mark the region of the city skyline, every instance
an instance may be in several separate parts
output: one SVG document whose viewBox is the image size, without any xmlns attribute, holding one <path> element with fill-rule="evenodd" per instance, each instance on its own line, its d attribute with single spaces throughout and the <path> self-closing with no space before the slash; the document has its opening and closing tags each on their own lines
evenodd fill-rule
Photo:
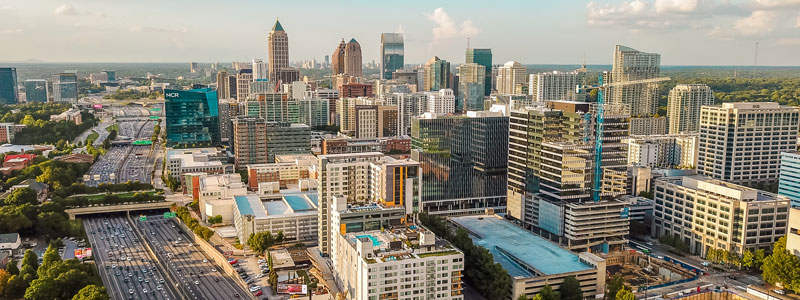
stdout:
<svg viewBox="0 0 800 300">
<path fill-rule="evenodd" d="M 621 44 L 644 51 L 663 54 L 662 65 L 754 65 L 755 43 L 759 42 L 758 65 L 800 66 L 800 57 L 794 55 L 800 45 L 800 17 L 797 13 L 800 2 L 792 0 L 758 0 L 722 1 L 677 0 L 585 1 L 567 3 L 538 1 L 516 3 L 512 11 L 505 5 L 482 3 L 462 5 L 416 1 L 390 7 L 386 4 L 363 1 L 346 6 L 324 2 L 314 2 L 311 7 L 316 13 L 309 14 L 296 3 L 283 3 L 278 11 L 274 9 L 277 4 L 245 1 L 205 7 L 194 3 L 190 14 L 185 1 L 159 3 L 159 10 L 137 3 L 41 0 L 38 6 L 17 0 L 4 0 L 0 5 L 0 38 L 16 46 L 8 49 L 0 61 L 21 61 L 36 59 L 48 62 L 119 62 L 250 61 L 255 58 L 267 60 L 266 37 L 277 17 L 291 37 L 289 44 L 293 61 L 316 59 L 320 62 L 342 38 L 358 40 L 362 48 L 364 62 L 379 61 L 381 32 L 400 32 L 404 34 L 406 64 L 422 64 L 434 55 L 457 64 L 463 63 L 468 37 L 472 48 L 492 48 L 495 65 L 511 60 L 527 64 L 578 64 L 585 58 L 588 64 L 610 64 L 614 45 Z M 358 18 L 343 22 L 336 16 L 353 12 Z M 220 43 L 207 43 L 214 36 L 226 38 Z M 59 51 L 50 51 L 58 44 Z M 338 26 L 319 26 L 334 23 Z"/>
</svg>

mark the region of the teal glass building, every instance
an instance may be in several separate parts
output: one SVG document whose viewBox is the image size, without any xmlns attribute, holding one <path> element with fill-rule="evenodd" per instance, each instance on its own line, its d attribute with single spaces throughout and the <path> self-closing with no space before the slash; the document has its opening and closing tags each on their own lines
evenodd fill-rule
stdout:
<svg viewBox="0 0 800 300">
<path fill-rule="evenodd" d="M 792 207 L 800 207 L 800 152 L 782 152 L 780 165 L 779 178 L 778 194 L 789 197 L 791 200 Z"/>
<path fill-rule="evenodd" d="M 492 54 L 491 49 L 476 49 L 470 48 L 466 50 L 466 59 L 465 63 L 475 63 L 481 65 L 485 67 L 486 77 L 485 75 L 484 94 L 485 96 L 489 96 L 491 94 L 492 86 Z"/>
<path fill-rule="evenodd" d="M 25 92 L 27 102 L 48 102 L 48 92 L 47 81 L 42 79 L 29 79 L 24 82 Z"/>
<path fill-rule="evenodd" d="M 220 139 L 217 91 L 209 88 L 187 90 L 165 90 L 165 118 L 167 146 L 197 147 L 219 145 Z"/>
<path fill-rule="evenodd" d="M 404 68 L 404 50 L 403 33 L 381 33 L 381 69 L 382 79 L 392 79 L 392 74 L 393 72 Z"/>
<path fill-rule="evenodd" d="M 17 104 L 19 101 L 19 97 L 17 89 L 17 77 L 16 68 L 12 67 L 5 67 L 0 69 L 0 104 Z"/>
</svg>

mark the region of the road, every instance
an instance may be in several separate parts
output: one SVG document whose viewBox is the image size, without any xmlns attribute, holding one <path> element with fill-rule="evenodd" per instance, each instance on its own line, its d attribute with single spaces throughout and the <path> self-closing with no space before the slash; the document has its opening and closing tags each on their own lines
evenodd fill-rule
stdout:
<svg viewBox="0 0 800 300">
<path fill-rule="evenodd" d="M 114 217 L 85 219 L 84 224 L 90 243 L 94 246 L 93 255 L 96 262 L 105 287 L 112 299 L 179 299 L 177 292 L 165 280 L 164 272 L 155 266 L 153 259 L 141 244 L 139 239 L 133 231 L 131 225 L 126 218 L 119 216 Z"/>
<path fill-rule="evenodd" d="M 119 145 L 112 146 L 106 154 L 98 158 L 87 173 L 90 177 L 84 182 L 90 186 L 96 186 L 101 183 L 108 183 L 112 184 L 130 181 L 137 181 L 147 183 L 151 183 L 154 159 L 150 145 Z M 154 121 L 130 120 L 118 121 L 119 133 L 119 137 L 128 137 L 135 140 L 140 139 L 150 139 L 153 133 L 154 127 Z"/>
<path fill-rule="evenodd" d="M 159 258 L 171 275 L 179 281 L 181 287 L 191 299 L 249 299 L 248 295 L 229 278 L 222 274 L 219 268 L 213 264 L 197 246 L 193 245 L 189 238 L 179 227 L 174 219 L 165 219 L 159 216 L 147 216 L 147 220 L 143 221 L 136 219 L 135 224 L 144 235 L 144 239 L 156 253 Z"/>
</svg>

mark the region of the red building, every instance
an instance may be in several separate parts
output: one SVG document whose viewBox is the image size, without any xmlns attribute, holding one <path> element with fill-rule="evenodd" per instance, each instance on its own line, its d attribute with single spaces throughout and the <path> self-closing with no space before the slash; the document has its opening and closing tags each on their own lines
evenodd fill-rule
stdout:
<svg viewBox="0 0 800 300">
<path fill-rule="evenodd" d="M 340 98 L 370 97 L 373 97 L 373 93 L 372 84 L 350 83 L 341 85 L 339 90 Z"/>
<path fill-rule="evenodd" d="M 37 156 L 34 154 L 20 154 L 18 155 L 6 155 L 4 161 L 3 166 L 0 170 L 3 173 L 7 175 L 11 173 L 11 172 L 15 170 L 19 170 L 23 169 L 28 166 L 31 165 L 33 160 Z"/>
</svg>

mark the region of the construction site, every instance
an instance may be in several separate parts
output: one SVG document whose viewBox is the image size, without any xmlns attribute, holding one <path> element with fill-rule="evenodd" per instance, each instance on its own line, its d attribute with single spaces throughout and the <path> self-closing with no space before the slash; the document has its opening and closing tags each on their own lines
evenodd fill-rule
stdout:
<svg viewBox="0 0 800 300">
<path fill-rule="evenodd" d="M 612 254 L 605 257 L 607 264 L 606 268 L 609 278 L 619 273 L 623 277 L 625 285 L 631 287 L 635 291 L 667 285 L 671 283 L 675 283 L 684 282 L 692 279 L 697 276 L 694 270 L 687 269 L 677 263 L 671 262 L 637 252 L 633 251 L 625 251 Z"/>
</svg>

